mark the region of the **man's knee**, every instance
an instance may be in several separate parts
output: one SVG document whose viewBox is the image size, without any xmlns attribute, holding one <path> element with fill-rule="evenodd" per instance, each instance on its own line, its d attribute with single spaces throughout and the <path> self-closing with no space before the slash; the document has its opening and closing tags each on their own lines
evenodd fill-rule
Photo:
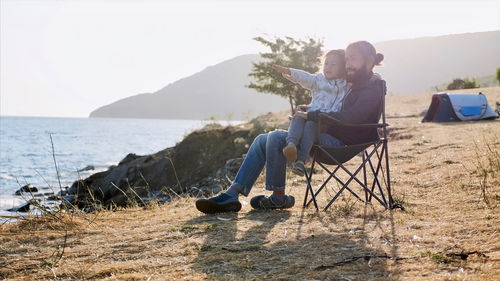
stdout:
<svg viewBox="0 0 500 281">
<path fill-rule="evenodd" d="M 267 141 L 269 144 L 276 145 L 283 145 L 286 143 L 286 139 L 287 133 L 288 132 L 280 130 L 276 130 L 269 133 L 268 134 Z"/>
<path fill-rule="evenodd" d="M 263 150 L 266 146 L 267 138 L 268 138 L 267 134 L 261 134 L 256 137 L 255 137 L 251 146 L 252 147 L 255 149 L 259 149 Z"/>
<path fill-rule="evenodd" d="M 268 137 L 267 135 L 269 134 L 261 134 L 259 135 L 256 137 L 255 136 L 254 143 L 265 143 Z"/>
</svg>

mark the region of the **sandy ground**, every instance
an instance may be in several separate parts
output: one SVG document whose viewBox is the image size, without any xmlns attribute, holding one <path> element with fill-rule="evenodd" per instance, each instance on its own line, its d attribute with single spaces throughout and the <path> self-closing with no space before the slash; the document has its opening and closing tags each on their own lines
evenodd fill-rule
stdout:
<svg viewBox="0 0 500 281">
<path fill-rule="evenodd" d="M 193 198 L 180 198 L 168 204 L 146 208 L 131 208 L 84 215 L 34 218 L 14 224 L 0 226 L 0 278 L 11 280 L 71 279 L 142 280 L 500 280 L 500 167 L 493 165 L 500 149 L 500 120 L 448 124 L 420 123 L 420 114 L 430 103 L 430 93 L 402 97 L 388 96 L 388 115 L 393 116 L 388 121 L 393 129 L 389 145 L 393 194 L 395 201 L 402 204 L 406 209 L 386 210 L 376 202 L 365 204 L 346 193 L 327 211 L 317 212 L 312 208 L 303 209 L 301 205 L 305 190 L 305 180 L 290 173 L 287 181 L 290 193 L 295 196 L 297 203 L 292 209 L 277 211 L 252 211 L 248 198 L 242 198 L 243 208 L 238 214 L 203 215 L 195 210 Z M 492 105 L 500 99 L 500 87 L 481 89 Z M 318 199 L 322 207 L 339 186 L 333 183 Z M 250 196 L 265 193 L 262 175 Z M 317 173 L 312 180 L 316 187 L 326 173 Z M 359 160 L 357 156 L 348 166 L 352 167 Z M 480 174 L 481 166 L 486 173 Z"/>
</svg>

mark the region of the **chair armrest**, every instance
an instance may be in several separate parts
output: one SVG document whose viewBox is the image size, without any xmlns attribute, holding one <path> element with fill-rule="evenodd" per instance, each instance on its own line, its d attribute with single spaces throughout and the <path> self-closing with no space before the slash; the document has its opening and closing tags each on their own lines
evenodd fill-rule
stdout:
<svg viewBox="0 0 500 281">
<path fill-rule="evenodd" d="M 329 115 L 324 113 L 320 113 L 319 116 L 319 123 L 325 122 L 326 123 L 339 125 L 349 127 L 364 127 L 381 128 L 389 126 L 389 124 L 387 123 L 367 123 L 361 124 L 349 123 L 341 121 Z"/>
</svg>

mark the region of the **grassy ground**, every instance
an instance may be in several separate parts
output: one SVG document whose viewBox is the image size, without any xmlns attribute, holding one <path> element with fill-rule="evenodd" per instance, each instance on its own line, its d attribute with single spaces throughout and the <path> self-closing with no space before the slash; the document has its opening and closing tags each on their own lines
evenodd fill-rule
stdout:
<svg viewBox="0 0 500 281">
<path fill-rule="evenodd" d="M 388 96 L 388 115 L 402 117 L 389 119 L 393 137 L 389 144 L 394 199 L 405 206 L 405 210 L 386 210 L 377 203 L 365 205 L 346 193 L 328 211 L 316 213 L 313 208 L 302 209 L 300 204 L 304 195 L 305 181 L 291 174 L 288 178 L 288 191 L 296 197 L 298 204 L 290 210 L 268 212 L 252 211 L 247 198 L 243 198 L 243 210 L 237 214 L 202 215 L 195 210 L 193 198 L 181 198 L 165 205 L 147 208 L 131 208 L 85 215 L 33 218 L 14 224 L 0 226 L 0 277 L 11 280 L 43 279 L 170 280 L 441 280 L 500 280 L 500 169 L 498 159 L 500 148 L 500 121 L 467 122 L 448 124 L 420 123 L 420 113 L 430 104 L 430 93 L 403 97 Z M 500 87 L 482 89 L 492 105 L 500 99 Z M 339 186 L 333 185 L 319 199 L 323 207 L 327 198 Z M 261 176 L 251 195 L 265 193 Z M 313 182 L 316 186 L 323 173 Z"/>
</svg>

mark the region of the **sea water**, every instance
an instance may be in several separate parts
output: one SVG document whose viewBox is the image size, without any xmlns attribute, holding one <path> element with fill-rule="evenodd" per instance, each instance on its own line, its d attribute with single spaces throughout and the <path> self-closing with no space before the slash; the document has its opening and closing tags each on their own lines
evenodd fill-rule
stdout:
<svg viewBox="0 0 500 281">
<path fill-rule="evenodd" d="M 85 178 L 94 173 L 105 170 L 111 165 L 115 165 L 129 153 L 140 155 L 150 154 L 175 145 L 189 133 L 215 121 L 183 120 L 132 119 L 84 118 L 51 118 L 29 117 L 12 117 L 0 116 L 0 215 L 9 214 L 5 210 L 23 203 L 24 199 L 18 196 L 14 196 L 14 192 L 22 186 L 29 184 L 38 187 L 51 187 L 56 193 L 59 189 L 59 179 L 62 186 L 69 186 L 79 178 Z M 242 123 L 238 121 L 220 121 L 221 125 Z M 95 170 L 78 171 L 92 165 Z M 59 174 L 58 178 L 54 162 L 57 163 Z"/>
</svg>

